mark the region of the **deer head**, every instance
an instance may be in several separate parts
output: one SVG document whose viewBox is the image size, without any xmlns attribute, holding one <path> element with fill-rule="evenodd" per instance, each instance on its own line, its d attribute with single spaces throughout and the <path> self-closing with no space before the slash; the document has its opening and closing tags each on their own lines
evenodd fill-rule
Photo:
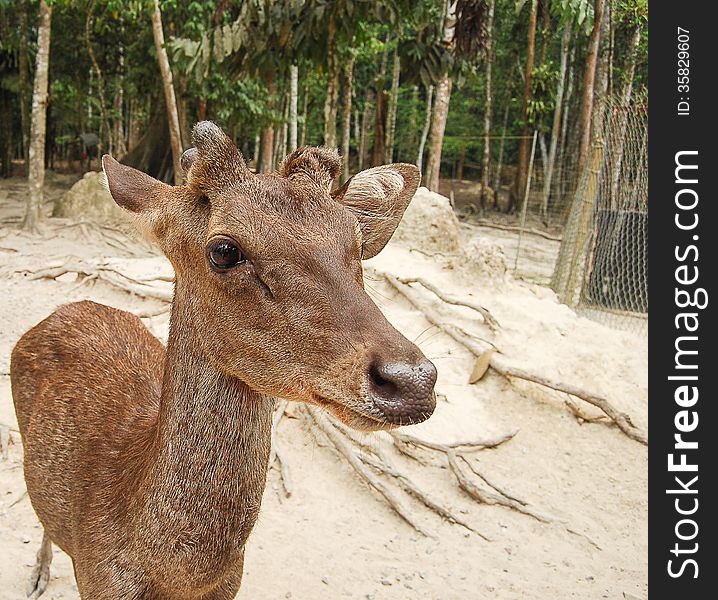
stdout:
<svg viewBox="0 0 718 600">
<path fill-rule="evenodd" d="M 239 150 L 225 133 L 212 122 L 199 122 L 193 129 L 193 146 L 181 157 L 187 183 L 180 186 L 169 186 L 106 155 L 102 161 L 113 200 L 132 213 L 172 263 L 176 273 L 175 304 L 181 302 L 200 347 L 214 369 L 243 380 L 249 387 L 264 394 L 312 403 L 328 409 L 347 424 L 358 429 L 373 430 L 423 421 L 433 413 L 436 370 L 418 348 L 391 326 L 364 290 L 361 260 L 375 256 L 389 241 L 418 185 L 420 176 L 415 166 L 397 163 L 361 171 L 335 192 L 329 191 L 342 163 L 337 153 L 326 148 L 302 147 L 287 157 L 277 173 L 257 175 L 249 171 Z"/>
</svg>

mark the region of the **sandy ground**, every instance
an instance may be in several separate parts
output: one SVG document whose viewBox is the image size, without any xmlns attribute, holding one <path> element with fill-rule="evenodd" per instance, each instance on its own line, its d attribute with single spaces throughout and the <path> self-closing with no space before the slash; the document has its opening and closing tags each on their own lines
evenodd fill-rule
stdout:
<svg viewBox="0 0 718 600">
<path fill-rule="evenodd" d="M 295 492 L 285 499 L 277 470 L 271 470 L 260 518 L 248 544 L 241 599 L 381 599 L 647 598 L 647 449 L 604 422 L 580 423 L 566 408 L 562 396 L 531 384 L 511 383 L 491 371 L 476 385 L 466 383 L 474 361 L 464 349 L 432 326 L 375 274 L 367 278 L 370 291 L 391 322 L 420 346 L 439 368 L 438 393 L 443 396 L 432 419 L 410 430 L 415 436 L 445 442 L 498 435 L 518 429 L 516 437 L 496 449 L 477 452 L 470 459 L 493 483 L 558 520 L 549 525 L 508 509 L 475 503 L 457 487 L 441 458 L 426 454 L 426 466 L 395 455 L 396 464 L 493 541 L 488 541 L 442 520 L 414 500 L 406 500 L 421 522 L 435 537 L 423 537 L 404 522 L 360 480 L 323 437 L 302 418 L 284 418 L 278 435 L 287 454 Z M 24 598 L 24 585 L 41 539 L 41 529 L 24 490 L 21 444 L 17 432 L 8 376 L 10 351 L 20 335 L 62 303 L 87 298 L 128 310 L 160 308 L 160 302 L 134 297 L 102 281 L 81 282 L 74 275 L 34 280 L 24 273 L 69 260 L 94 261 L 110 258 L 137 272 L 167 271 L 166 263 L 143 244 L 127 241 L 125 251 L 114 246 L 90 226 L 78 227 L 65 220 L 51 219 L 43 236 L 28 236 L 16 231 L 24 196 L 24 182 L 0 182 L 0 421 L 12 429 L 8 460 L 0 460 L 0 600 Z M 478 301 L 490 309 L 502 326 L 493 340 L 511 364 L 581 386 L 606 397 L 644 429 L 647 425 L 647 350 L 645 338 L 599 325 L 558 304 L 549 289 L 528 283 L 476 278 L 447 262 L 391 244 L 369 264 L 375 271 L 424 277 L 447 292 Z M 70 559 L 56 548 L 47 598 L 78 598 Z M 470 310 L 443 304 L 427 293 L 426 299 L 450 321 L 481 337 L 491 335 Z M 166 335 L 166 315 L 144 320 L 159 337 Z M 50 198 L 70 184 L 70 178 L 51 179 Z"/>
</svg>

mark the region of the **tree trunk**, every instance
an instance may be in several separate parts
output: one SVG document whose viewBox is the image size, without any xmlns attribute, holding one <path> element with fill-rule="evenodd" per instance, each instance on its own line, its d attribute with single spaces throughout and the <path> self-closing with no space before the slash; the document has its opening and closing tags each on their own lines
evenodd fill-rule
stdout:
<svg viewBox="0 0 718 600">
<path fill-rule="evenodd" d="M 181 136 L 177 106 L 170 65 L 165 47 L 159 0 L 154 0 L 154 9 L 152 15 L 152 23 L 154 42 L 163 82 L 164 95 L 167 114 L 175 184 L 179 185 L 182 181 L 182 172 L 180 161 L 182 153 Z"/>
<path fill-rule="evenodd" d="M 431 135 L 426 168 L 426 185 L 431 191 L 438 192 L 439 187 L 442 147 L 447 118 L 452 85 L 452 81 L 449 77 L 448 73 L 444 73 L 442 77 L 437 84 L 431 127 Z"/>
<path fill-rule="evenodd" d="M 519 160 L 513 195 L 511 193 L 507 212 L 511 212 L 515 207 L 516 200 L 523 197 L 525 191 L 529 158 L 529 144 L 530 146 L 528 108 L 532 93 L 532 80 L 535 52 L 535 44 L 537 21 L 538 0 L 531 0 L 531 7 L 529 19 L 527 54 L 527 58 L 524 77 L 524 88 L 521 112 L 521 119 L 523 124 L 522 137 L 520 141 L 518 157 Z"/>
<path fill-rule="evenodd" d="M 425 119 L 417 153 L 416 164 L 420 173 L 423 173 L 423 154 L 431 124 L 433 93 L 434 87 L 431 85 L 426 88 L 426 102 Z"/>
<path fill-rule="evenodd" d="M 618 190 L 625 147 L 627 119 L 629 108 L 631 101 L 637 56 L 637 52 L 640 41 L 641 33 L 641 28 L 638 24 L 634 30 L 628 50 L 624 66 L 625 77 L 619 109 L 620 113 L 620 121 L 617 130 L 617 138 L 614 146 L 613 155 L 614 157 L 611 190 L 611 202 L 614 206 L 617 204 Z"/>
<path fill-rule="evenodd" d="M 48 102 L 48 77 L 50 53 L 51 25 L 52 7 L 44 0 L 40 0 L 37 52 L 32 103 L 31 130 L 29 152 L 28 177 L 29 193 L 23 227 L 27 231 L 37 231 L 41 220 L 44 197 L 46 114 Z"/>
<path fill-rule="evenodd" d="M 376 166 L 384 164 L 385 146 L 385 130 L 386 114 L 387 98 L 388 94 L 385 90 L 381 90 L 377 95 L 376 101 L 375 112 L 374 138 L 373 143 L 371 165 Z"/>
<path fill-rule="evenodd" d="M 178 115 L 182 148 L 186 148 L 191 146 L 191 127 L 188 112 L 187 92 L 188 90 L 187 79 L 183 73 L 178 73 L 176 78 L 178 95 L 177 96 Z"/>
<path fill-rule="evenodd" d="M 28 160 L 30 140 L 30 117 L 29 113 L 30 103 L 29 67 L 30 67 L 29 55 L 28 24 L 28 0 L 22 0 L 19 4 L 19 50 L 18 64 L 19 70 L 19 83 L 23 153 L 26 169 L 28 168 Z"/>
<path fill-rule="evenodd" d="M 385 151 L 384 162 L 389 163 L 393 162 L 396 125 L 396 120 L 398 100 L 398 93 L 400 77 L 400 58 L 398 52 L 398 39 L 397 46 L 394 51 L 391 87 L 388 100 L 387 113 L 385 143 Z"/>
<path fill-rule="evenodd" d="M 448 71 L 445 70 L 437 84 L 431 128 L 431 136 L 426 171 L 426 185 L 432 191 L 438 192 L 439 185 L 442 149 L 452 85 Z M 444 27 L 442 42 L 446 47 L 452 47 L 454 42 L 456 23 L 456 16 L 457 0 L 446 0 Z"/>
<path fill-rule="evenodd" d="M 342 178 L 345 182 L 349 177 L 350 169 L 350 149 L 351 127 L 352 96 L 353 90 L 353 77 L 354 57 L 350 56 L 345 67 L 345 78 L 342 121 L 342 147 L 343 169 Z"/>
<path fill-rule="evenodd" d="M 289 152 L 293 152 L 297 147 L 297 139 L 298 127 L 297 120 L 298 116 L 297 112 L 298 98 L 298 66 L 294 64 L 290 66 L 290 77 L 289 120 Z"/>
<path fill-rule="evenodd" d="M 366 92 L 365 105 L 362 117 L 361 132 L 358 154 L 359 162 L 358 167 L 359 171 L 363 170 L 369 163 L 369 143 L 368 143 L 370 132 L 371 122 L 374 106 L 374 92 L 372 88 L 368 87 Z"/>
<path fill-rule="evenodd" d="M 501 182 L 506 136 L 508 125 L 508 121 L 510 105 L 510 97 L 507 100 L 503 118 L 502 131 L 499 147 L 498 157 L 493 184 L 494 192 L 494 208 L 497 208 L 496 200 L 498 197 L 498 191 L 501 187 Z"/>
<path fill-rule="evenodd" d="M 324 109 L 324 145 L 335 150 L 338 147 L 336 125 L 338 105 L 339 70 L 336 37 L 336 26 L 333 16 L 329 20 L 327 46 L 328 75 L 327 92 Z"/>
<path fill-rule="evenodd" d="M 309 88 L 307 79 L 304 86 L 303 102 L 302 121 L 301 131 L 299 143 L 300 147 L 305 145 L 306 141 L 307 122 L 308 108 Z"/>
<path fill-rule="evenodd" d="M 456 165 L 455 174 L 454 180 L 455 179 L 459 181 L 463 180 L 464 176 L 464 170 L 466 154 L 466 143 L 463 143 L 461 147 L 459 156 L 458 165 Z"/>
<path fill-rule="evenodd" d="M 610 62 L 610 48 L 611 10 L 604 10 L 601 16 L 601 28 L 598 57 L 595 77 L 590 130 L 592 139 L 597 135 L 603 135 L 604 118 L 611 66 Z"/>
<path fill-rule="evenodd" d="M 172 182 L 174 175 L 172 167 L 169 133 L 169 128 L 167 122 L 167 113 L 163 101 L 153 103 L 152 112 L 149 121 L 144 129 L 144 133 L 131 146 L 130 150 L 123 159 L 122 163 L 142 171 L 164 182 Z M 131 121 L 131 139 L 139 135 L 138 121 L 135 116 Z"/>
<path fill-rule="evenodd" d="M 274 129 L 273 123 L 269 123 L 261 132 L 260 153 L 260 161 L 257 170 L 260 173 L 267 173 L 273 170 Z M 269 96 L 268 101 L 270 112 L 274 109 L 275 102 L 276 84 L 275 79 L 276 75 L 273 71 L 268 74 L 266 82 Z"/>
<path fill-rule="evenodd" d="M 101 148 L 106 143 L 105 149 L 111 154 L 115 151 L 112 146 L 111 131 L 108 114 L 103 73 L 98 63 L 92 46 L 91 35 L 93 16 L 96 5 L 96 0 L 93 0 L 90 4 L 87 14 L 85 24 L 85 40 L 88 53 L 95 73 L 97 77 L 97 85 L 98 97 L 100 108 L 100 129 L 99 134 Z"/>
<path fill-rule="evenodd" d="M 544 180 L 541 209 L 541 213 L 545 222 L 548 218 L 548 206 L 558 142 L 561 123 L 561 115 L 565 84 L 566 71 L 567 67 L 569 47 L 571 39 L 571 22 L 565 24 L 561 42 L 560 63 L 553 119 L 550 144 L 548 154 L 546 173 Z"/>
<path fill-rule="evenodd" d="M 118 86 L 113 103 L 113 110 L 112 137 L 115 159 L 120 160 L 127 152 L 127 146 L 125 142 L 125 128 L 124 124 L 125 112 L 124 94 L 125 68 L 124 45 L 120 43 L 118 50 L 119 60 L 119 69 Z M 124 33 L 124 28 L 122 25 L 122 30 Z"/>
<path fill-rule="evenodd" d="M 594 0 L 594 22 L 592 31 L 590 36 L 585 66 L 583 82 L 583 90 L 579 118 L 579 124 L 580 138 L 578 156 L 578 167 L 577 172 L 581 173 L 587 160 L 590 146 L 595 77 L 599 50 L 605 0 Z"/>
<path fill-rule="evenodd" d="M 543 66 L 546 62 L 547 53 L 550 39 L 552 34 L 551 27 L 551 6 L 550 0 L 543 0 L 541 3 L 542 15 L 541 38 L 541 46 L 539 56 L 539 64 Z"/>
<path fill-rule="evenodd" d="M 490 162 L 491 150 L 491 139 L 490 135 L 492 120 L 492 65 L 493 61 L 492 46 L 493 27 L 495 4 L 494 0 L 489 0 L 486 30 L 486 54 L 487 60 L 486 64 L 485 81 L 484 131 L 481 184 L 481 193 L 480 204 L 483 211 L 488 200 Z"/>
<path fill-rule="evenodd" d="M 13 137 L 13 100 L 11 92 L 4 87 L 0 85 L 0 178 L 10 178 L 13 174 L 12 160 L 15 152 Z"/>
<path fill-rule="evenodd" d="M 568 61 L 567 87 L 564 99 L 562 113 L 562 123 L 560 129 L 560 135 L 557 163 L 555 168 L 556 172 L 552 178 L 554 182 L 554 201 L 549 195 L 549 203 L 547 212 L 551 213 L 551 207 L 555 204 L 563 205 L 568 203 L 563 201 L 567 190 L 565 183 L 566 178 L 565 176 L 567 157 L 567 144 L 569 128 L 568 120 L 575 82 L 574 68 L 576 47 L 574 45 L 571 49 Z"/>
</svg>

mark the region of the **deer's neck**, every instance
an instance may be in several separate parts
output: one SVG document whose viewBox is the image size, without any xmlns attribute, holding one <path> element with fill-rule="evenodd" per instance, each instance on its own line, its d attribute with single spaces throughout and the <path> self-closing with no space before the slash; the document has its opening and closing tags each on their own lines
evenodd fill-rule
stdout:
<svg viewBox="0 0 718 600">
<path fill-rule="evenodd" d="M 146 483 L 145 525 L 157 530 L 151 533 L 161 540 L 171 541 L 176 551 L 209 551 L 218 558 L 233 558 L 240 552 L 257 517 L 266 479 L 267 464 L 271 440 L 271 417 L 274 400 L 251 390 L 247 385 L 214 369 L 197 345 L 198 334 L 182 301 L 175 298 L 172 313 L 160 410 L 154 442 L 154 465 L 150 466 Z"/>
</svg>

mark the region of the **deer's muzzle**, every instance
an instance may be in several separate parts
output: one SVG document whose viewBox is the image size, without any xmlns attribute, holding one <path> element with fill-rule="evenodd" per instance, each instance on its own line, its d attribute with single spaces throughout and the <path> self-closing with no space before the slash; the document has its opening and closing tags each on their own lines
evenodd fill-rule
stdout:
<svg viewBox="0 0 718 600">
<path fill-rule="evenodd" d="M 429 418 L 435 409 L 434 387 L 437 376 L 436 367 L 427 359 L 422 357 L 417 361 L 387 361 L 377 358 L 371 363 L 367 375 L 367 385 L 368 397 L 383 420 L 391 425 L 407 425 L 421 422 Z"/>
</svg>

